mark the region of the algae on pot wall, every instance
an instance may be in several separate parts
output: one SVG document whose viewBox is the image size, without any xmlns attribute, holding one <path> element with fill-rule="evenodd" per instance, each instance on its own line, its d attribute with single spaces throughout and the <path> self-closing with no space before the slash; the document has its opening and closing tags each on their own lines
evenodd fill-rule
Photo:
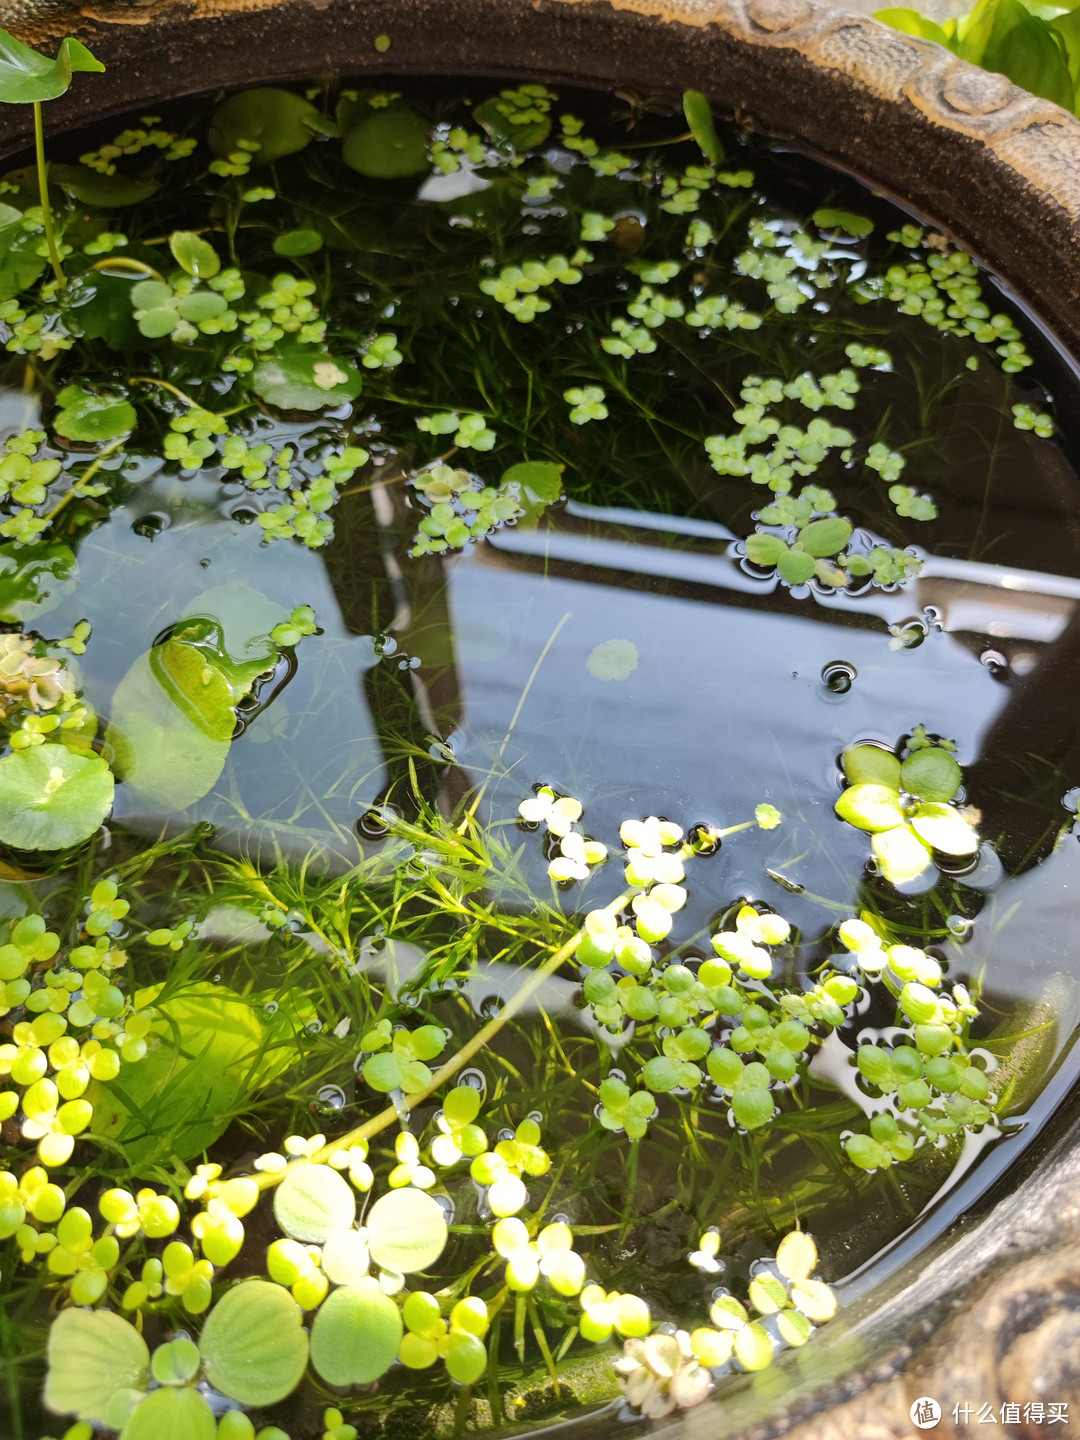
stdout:
<svg viewBox="0 0 1080 1440">
<path fill-rule="evenodd" d="M 974 1201 L 997 1159 L 1021 1153 L 1016 1086 L 1068 1059 L 1075 1016 L 1016 1038 L 1043 993 L 1076 996 L 1065 919 L 1024 895 L 1071 885 L 1072 737 L 1047 713 L 1037 754 L 1008 740 L 1032 674 L 1052 681 L 1080 590 L 1073 473 L 1019 318 L 967 255 L 826 168 L 717 124 L 695 91 L 680 111 L 626 94 L 610 101 L 536 85 L 401 86 L 249 90 L 79 136 L 38 167 L 5 176 L 0 271 L 5 433 L 0 463 L 3 923 L 5 1169 L 0 1175 L 6 1333 L 35 1385 L 10 1393 L 13 1433 L 307 1437 L 461 1432 L 574 1415 L 601 1401 L 654 1419 L 701 1403 L 830 1323 L 859 1265 L 888 1270 L 887 1248 L 959 1182 Z"/>
</svg>

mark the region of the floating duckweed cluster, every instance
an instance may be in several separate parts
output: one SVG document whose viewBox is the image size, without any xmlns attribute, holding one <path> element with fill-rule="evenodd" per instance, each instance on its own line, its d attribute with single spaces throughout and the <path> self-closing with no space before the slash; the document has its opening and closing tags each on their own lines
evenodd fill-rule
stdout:
<svg viewBox="0 0 1080 1440">
<path fill-rule="evenodd" d="M 972 259 L 932 232 L 844 208 L 774 202 L 769 148 L 717 130 L 704 96 L 688 93 L 681 113 L 630 97 L 626 116 L 579 115 L 543 84 L 507 88 L 477 103 L 326 84 L 304 93 L 263 87 L 185 108 L 183 125 L 148 115 L 70 162 L 0 180 L 0 342 L 15 412 L 0 453 L 0 1121 L 0 1267 L 20 1333 L 45 1352 L 44 1405 L 75 1440 L 106 1432 L 128 1440 L 378 1440 L 406 1413 L 442 1437 L 612 1398 L 652 1420 L 701 1403 L 731 1374 L 763 1370 L 837 1313 L 836 1202 L 871 1207 L 900 1171 L 913 1196 L 932 1196 L 965 1144 L 987 1141 L 1008 1100 L 979 985 L 952 977 L 940 942 L 960 869 L 989 848 L 967 803 L 962 749 L 914 724 L 893 749 L 844 733 L 842 792 L 814 794 L 835 846 L 856 845 L 854 901 L 814 895 L 769 866 L 762 873 L 826 915 L 814 935 L 732 874 L 726 857 L 775 833 L 798 863 L 804 817 L 780 816 L 774 772 L 753 775 L 752 819 L 729 825 L 643 812 L 659 803 L 590 793 L 507 746 L 565 616 L 542 649 L 488 768 L 458 765 L 437 697 L 456 661 L 447 627 L 436 664 L 393 636 L 468 601 L 445 577 L 520 553 L 556 575 L 561 522 L 593 561 L 589 516 L 656 511 L 709 533 L 710 560 L 765 605 L 813 608 L 889 600 L 924 568 L 917 537 L 953 520 L 936 437 L 957 386 L 989 399 L 1019 445 L 1053 440 L 1053 399 L 1034 381 L 1019 325 L 995 308 Z M 151 544 L 173 513 L 187 520 L 185 564 L 217 565 L 222 531 L 248 547 L 245 573 L 183 592 L 150 585 L 144 640 L 125 649 L 88 584 L 73 615 L 50 631 L 101 531 L 123 577 L 132 533 Z M 349 806 L 348 857 L 328 856 L 324 831 L 253 812 L 237 775 L 237 754 L 271 740 L 265 790 L 293 784 L 322 823 Z M 99 63 L 73 39 L 52 62 L 10 39 L 22 89 L 0 65 L 0 99 L 39 105 Z M 383 762 L 321 719 L 346 689 L 377 712 Z M 604 689 L 639 668 L 634 640 L 589 640 L 586 673 Z M 927 384 L 910 357 L 931 328 L 942 343 L 949 379 Z M 315 653 L 332 659 L 309 703 L 286 689 Z M 222 796 L 248 828 L 223 839 L 207 816 Z M 882 652 L 905 649 L 915 624 L 880 621 Z M 329 634 L 328 573 L 352 630 Z"/>
</svg>

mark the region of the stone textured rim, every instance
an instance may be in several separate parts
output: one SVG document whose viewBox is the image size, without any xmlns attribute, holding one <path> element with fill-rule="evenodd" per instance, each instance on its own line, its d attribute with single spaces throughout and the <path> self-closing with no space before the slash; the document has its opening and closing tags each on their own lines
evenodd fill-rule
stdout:
<svg viewBox="0 0 1080 1440">
<path fill-rule="evenodd" d="M 81 77 L 68 95 L 48 108 L 51 131 L 249 79 L 265 83 L 322 73 L 486 75 L 616 87 L 675 96 L 685 88 L 700 88 L 724 111 L 818 154 L 891 194 L 973 250 L 1073 353 L 1080 354 L 1080 121 L 1053 105 L 955 59 L 939 47 L 808 0 L 406 0 L 108 0 L 77 6 L 69 0 L 10 0 L 0 7 L 0 23 L 34 44 L 75 32 L 108 64 L 105 77 Z M 724 1400 L 653 1429 L 668 1440 L 791 1435 L 814 1440 L 911 1440 L 910 1404 L 921 1395 L 935 1396 L 944 1411 L 934 1436 L 1035 1436 L 1047 1432 L 1024 1418 L 1024 1402 L 1080 1404 L 1080 1124 L 1061 1117 L 1054 1146 L 1045 1138 L 1024 1153 L 1028 1179 L 1003 1200 L 985 1197 L 978 1220 L 899 1271 L 889 1286 L 843 1314 L 805 1351 L 786 1352 L 761 1384 L 747 1376 Z M 1017 1423 L 953 1425 L 952 1406 L 1019 1404 Z M 0 119 L 0 150 L 11 153 L 27 141 L 26 117 L 14 108 Z M 606 1411 L 575 1428 L 578 1436 L 609 1437 L 616 1427 Z M 388 54 L 373 48 L 379 34 L 392 37 Z"/>
</svg>

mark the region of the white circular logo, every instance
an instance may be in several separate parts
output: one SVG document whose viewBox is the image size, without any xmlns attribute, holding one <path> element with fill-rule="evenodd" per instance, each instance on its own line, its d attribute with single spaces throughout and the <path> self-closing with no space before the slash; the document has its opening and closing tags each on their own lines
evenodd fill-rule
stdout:
<svg viewBox="0 0 1080 1440">
<path fill-rule="evenodd" d="M 909 1413 L 912 1424 L 921 1429 L 929 1429 L 937 1426 L 941 1418 L 941 1408 L 937 1401 L 931 1397 L 919 1397 L 910 1407 Z"/>
</svg>

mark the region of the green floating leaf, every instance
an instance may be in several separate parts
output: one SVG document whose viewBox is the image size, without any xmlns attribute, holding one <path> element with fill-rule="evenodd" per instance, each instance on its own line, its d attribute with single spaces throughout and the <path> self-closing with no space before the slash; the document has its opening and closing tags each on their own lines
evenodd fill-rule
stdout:
<svg viewBox="0 0 1080 1440">
<path fill-rule="evenodd" d="M 77 755 L 63 745 L 45 744 L 20 750 L 0 761 L 0 841 L 21 850 L 59 850 L 86 840 L 97 830 L 113 806 L 114 780 L 106 762 L 97 755 Z"/>
<path fill-rule="evenodd" d="M 902 762 L 900 771 L 901 785 L 903 789 L 925 801 L 940 802 L 950 801 L 959 789 L 963 778 L 960 766 L 949 752 L 936 746 L 916 751 Z"/>
<path fill-rule="evenodd" d="M 319 232 L 309 229 L 295 229 L 277 236 L 273 243 L 273 252 L 284 257 L 301 257 L 315 253 L 321 249 L 324 242 Z"/>
<path fill-rule="evenodd" d="M 752 563 L 765 567 L 775 566 L 783 555 L 787 553 L 790 547 L 781 537 L 764 532 L 757 532 L 747 537 L 745 549 L 747 557 Z"/>
<path fill-rule="evenodd" d="M 759 1128 L 771 1120 L 774 1110 L 774 1104 L 771 1091 L 767 1086 L 757 1085 L 739 1085 L 732 1094 L 731 1106 L 734 1116 L 738 1124 L 748 1130 Z"/>
<path fill-rule="evenodd" d="M 47 1346 L 48 1368 L 44 1392 L 44 1404 L 56 1414 L 74 1414 L 78 1419 L 104 1425 L 109 1400 L 116 1390 L 141 1389 L 147 1380 L 150 1355 L 146 1344 L 133 1325 L 110 1311 L 72 1308 L 61 1311 L 50 1327 Z"/>
<path fill-rule="evenodd" d="M 105 68 L 79 40 L 69 37 L 62 41 L 55 60 L 50 60 L 0 29 L 0 103 L 26 104 L 51 100 L 65 93 L 70 86 L 73 72 L 104 72 Z"/>
<path fill-rule="evenodd" d="M 834 516 L 810 522 L 799 531 L 798 545 L 810 555 L 818 558 L 838 554 L 847 546 L 852 534 L 852 526 L 847 520 Z"/>
<path fill-rule="evenodd" d="M 815 225 L 824 230 L 841 230 L 855 237 L 864 237 L 873 231 L 873 222 L 866 217 L 846 210 L 830 208 L 821 208 L 816 211 L 812 217 Z"/>
<path fill-rule="evenodd" d="M 899 791 L 900 785 L 901 765 L 894 753 L 875 745 L 861 745 L 846 748 L 842 756 L 842 764 L 845 775 L 850 785 L 870 784 L 884 787 L 892 791 Z"/>
<path fill-rule="evenodd" d="M 223 676 L 196 653 L 193 661 L 145 653 L 135 661 L 115 690 L 105 742 L 113 748 L 115 773 L 155 812 L 174 813 L 187 808 L 211 790 L 225 766 L 235 722 L 228 685 Z M 178 703 L 183 684 L 193 678 L 198 689 Z M 175 652 L 190 649 L 177 640 L 155 649 Z M 211 670 L 210 680 L 203 681 L 204 670 Z M 161 683 L 167 673 L 170 681 Z"/>
<path fill-rule="evenodd" d="M 357 397 L 362 387 L 361 373 L 351 361 L 338 360 L 316 348 L 282 343 L 277 353 L 266 357 L 257 364 L 251 376 L 251 389 L 271 405 L 282 410 L 316 411 Z"/>
<path fill-rule="evenodd" d="M 206 1400 L 196 1389 L 185 1386 L 181 1388 L 166 1387 L 151 1392 L 135 1408 L 121 1431 L 120 1440 L 215 1440 L 217 1429 L 215 1417 Z"/>
<path fill-rule="evenodd" d="M 639 665 L 639 651 L 634 642 L 626 639 L 612 639 L 599 643 L 590 653 L 586 662 L 589 673 L 595 678 L 608 682 L 625 680 Z"/>
<path fill-rule="evenodd" d="M 724 158 L 724 151 L 716 131 L 710 105 L 704 94 L 694 90 L 686 90 L 683 95 L 683 110 L 687 123 L 705 158 L 712 164 L 719 164 Z"/>
<path fill-rule="evenodd" d="M 896 791 L 879 784 L 860 783 L 845 790 L 835 804 L 836 813 L 844 820 L 861 830 L 873 832 L 888 831 L 904 823 L 905 817 Z"/>
<path fill-rule="evenodd" d="M 77 385 L 69 385 L 60 391 L 56 398 L 59 411 L 53 422 L 53 429 L 61 436 L 79 442 L 95 442 L 109 440 L 128 433 L 135 428 L 137 417 L 134 407 L 125 399 L 112 395 L 97 394 Z"/>
<path fill-rule="evenodd" d="M 0 545 L 0 620 L 9 624 L 23 622 L 33 615 L 41 615 L 53 608 L 72 590 L 76 565 L 74 552 L 66 545 L 54 542 L 38 542 L 30 546 Z"/>
<path fill-rule="evenodd" d="M 209 738 L 228 744 L 235 728 L 234 697 L 228 680 L 200 646 L 174 638 L 148 651 L 151 671 L 166 694 L 180 712 Z"/>
<path fill-rule="evenodd" d="M 383 1268 L 406 1274 L 415 1273 L 427 1269 L 439 1259 L 448 1239 L 446 1216 L 442 1208 L 432 1196 L 414 1187 L 406 1187 L 383 1196 L 371 1207 L 367 1218 L 368 1244 L 372 1259 Z"/>
<path fill-rule="evenodd" d="M 403 178 L 427 171 L 428 124 L 419 114 L 407 107 L 381 109 L 363 120 L 345 136 L 342 154 L 346 164 L 355 171 L 371 178 L 386 179 Z"/>
<path fill-rule="evenodd" d="M 926 803 L 921 805 L 911 818 L 911 827 L 924 843 L 948 855 L 963 856 L 974 854 L 978 848 L 979 840 L 975 830 L 954 806 L 941 803 Z"/>
<path fill-rule="evenodd" d="M 298 1011 L 289 997 L 278 997 L 278 1009 L 270 1016 L 254 998 L 243 998 L 229 988 L 208 982 L 194 986 L 162 1003 L 151 1030 L 152 1044 L 143 1059 L 109 1084 L 92 1083 L 88 1096 L 94 1106 L 94 1132 L 122 1143 L 134 1174 L 147 1175 L 152 1167 L 176 1156 L 183 1161 L 211 1146 L 225 1130 L 242 1100 L 251 1096 L 289 1067 L 296 1055 L 295 1039 L 309 1015 Z M 136 992 L 136 1004 L 142 1008 L 155 1002 L 157 988 Z"/>
<path fill-rule="evenodd" d="M 246 1406 L 270 1406 L 287 1396 L 300 1381 L 306 1368 L 309 1348 L 307 1332 L 302 1328 L 302 1310 L 286 1289 L 266 1280 L 247 1280 L 230 1289 L 208 1314 L 199 1342 L 205 1376 L 217 1390 Z"/>
<path fill-rule="evenodd" d="M 918 877 L 928 869 L 931 863 L 931 856 L 926 846 L 910 828 L 903 825 L 873 835 L 871 845 L 885 879 L 892 883 L 903 883 Z"/>
<path fill-rule="evenodd" d="M 249 90 L 232 95 L 215 109 L 209 128 L 209 142 L 215 157 L 224 158 L 237 151 L 240 140 L 257 143 L 253 158 L 254 164 L 267 164 L 304 149 L 312 140 L 312 132 L 304 122 L 306 116 L 318 116 L 318 111 L 310 102 L 288 90 L 267 87 Z"/>
<path fill-rule="evenodd" d="M 553 462 L 520 462 L 510 467 L 502 474 L 500 489 L 515 496 L 522 513 L 518 518 L 519 528 L 530 529 L 535 527 L 539 519 L 551 504 L 558 500 L 562 493 L 562 480 L 563 466 Z"/>
<path fill-rule="evenodd" d="M 313 1367 L 328 1384 L 337 1386 L 366 1385 L 382 1376 L 395 1361 L 404 1331 L 400 1309 L 374 1278 L 366 1277 L 355 1284 L 335 1289 L 318 1310 L 311 1330 L 311 1359 Z"/>
<path fill-rule="evenodd" d="M 171 234 L 169 240 L 170 250 L 177 262 L 187 274 L 197 279 L 208 279 L 219 273 L 221 266 L 220 259 L 213 247 L 194 232 L 184 231 L 176 231 Z"/>
<path fill-rule="evenodd" d="M 816 570 L 815 558 L 807 551 L 786 548 L 777 561 L 777 571 L 784 580 L 793 585 L 803 584 L 812 578 Z"/>
<path fill-rule="evenodd" d="M 82 165 L 50 164 L 48 182 L 56 185 L 82 204 L 103 209 L 125 208 L 142 202 L 154 195 L 161 188 L 157 183 L 118 175 L 106 175 Z"/>
<path fill-rule="evenodd" d="M 449 1335 L 445 1363 L 447 1372 L 458 1384 L 467 1386 L 475 1384 L 486 1373 L 488 1357 L 484 1341 L 473 1335 L 455 1331 Z"/>
<path fill-rule="evenodd" d="M 0 230 L 0 302 L 14 298 L 31 287 L 44 270 L 48 262 L 46 257 L 37 255 L 37 248 L 40 243 L 40 233 L 27 232 L 18 224 L 5 224 Z"/>
<path fill-rule="evenodd" d="M 274 1200 L 274 1215 L 281 1229 L 291 1238 L 308 1243 L 324 1243 L 332 1231 L 353 1225 L 356 1213 L 355 1193 L 338 1172 L 323 1164 L 297 1164 L 291 1166 L 276 1189 Z"/>
<path fill-rule="evenodd" d="M 404 1081 L 404 1069 L 396 1054 L 389 1052 L 371 1056 L 364 1064 L 362 1074 L 365 1082 L 380 1093 L 388 1094 L 402 1086 Z"/>
</svg>

